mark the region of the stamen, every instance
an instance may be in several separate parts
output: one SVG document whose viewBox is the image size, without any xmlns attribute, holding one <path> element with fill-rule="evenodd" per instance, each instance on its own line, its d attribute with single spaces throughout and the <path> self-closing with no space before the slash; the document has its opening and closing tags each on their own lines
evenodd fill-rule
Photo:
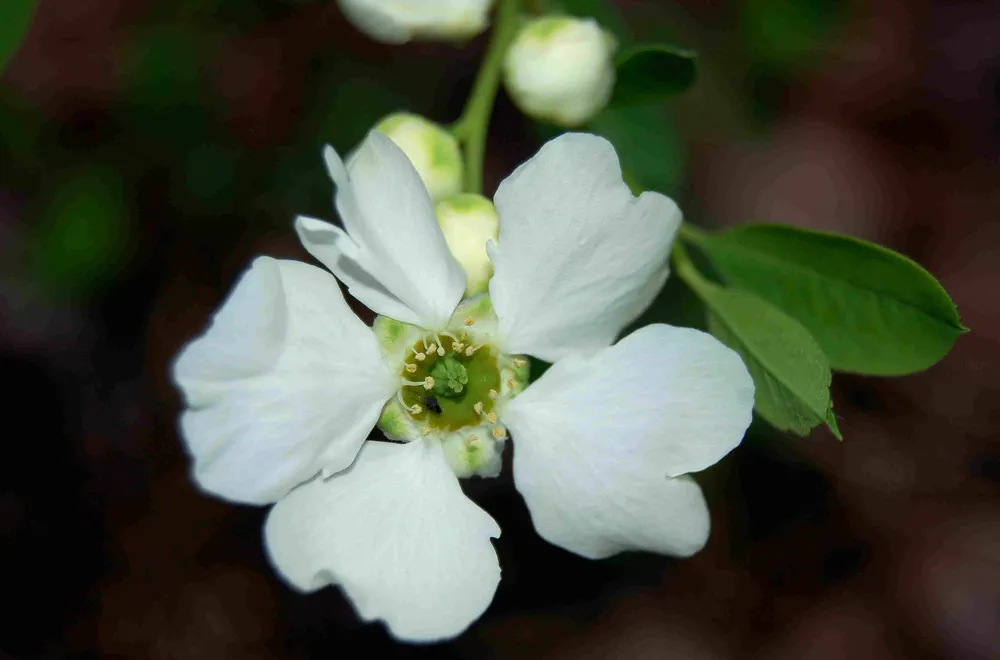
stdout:
<svg viewBox="0 0 1000 660">
<path fill-rule="evenodd" d="M 491 424 L 495 424 L 497 421 L 497 416 L 495 412 L 490 412 L 485 415 L 486 421 Z"/>
<path fill-rule="evenodd" d="M 514 389 L 515 385 L 515 381 L 511 378 L 506 381 L 506 382 L 508 389 Z"/>
<path fill-rule="evenodd" d="M 492 431 L 492 434 L 495 439 L 500 440 L 506 436 L 506 431 L 504 427 L 500 426 L 495 426 Z"/>
<path fill-rule="evenodd" d="M 426 357 L 425 353 L 421 352 L 417 352 L 414 357 L 418 361 L 423 361 L 427 358 Z"/>
<path fill-rule="evenodd" d="M 474 410 L 477 414 L 482 414 L 483 410 L 483 404 L 481 401 L 477 401 L 473 406 Z"/>
<path fill-rule="evenodd" d="M 465 356 L 471 356 L 478 350 L 484 346 L 481 344 L 479 345 L 475 345 L 468 347 L 465 351 Z"/>
<path fill-rule="evenodd" d="M 468 333 L 464 331 L 462 331 L 459 336 L 461 341 L 465 342 L 468 338 Z"/>
<path fill-rule="evenodd" d="M 404 368 L 406 372 L 410 373 L 414 373 L 417 369 L 417 364 L 407 363 Z"/>
<path fill-rule="evenodd" d="M 430 345 L 426 347 L 428 353 L 435 353 L 437 348 L 437 344 L 433 343 L 430 344 Z"/>
<path fill-rule="evenodd" d="M 464 325 L 468 327 L 474 325 L 475 321 L 471 316 L 467 317 L 464 321 Z"/>
<path fill-rule="evenodd" d="M 488 393 L 490 397 L 490 398 L 495 399 L 498 397 L 498 392 L 494 389 L 490 389 Z"/>
<path fill-rule="evenodd" d="M 413 415 L 416 415 L 422 413 L 423 411 L 422 407 L 418 404 L 414 404 L 414 405 L 408 408 L 409 412 Z"/>
<path fill-rule="evenodd" d="M 452 344 L 452 350 L 457 353 L 461 353 L 465 346 L 462 342 L 456 340 Z"/>
<path fill-rule="evenodd" d="M 515 357 L 513 360 L 514 365 L 519 368 L 524 366 L 524 365 L 528 363 L 524 359 Z"/>
<path fill-rule="evenodd" d="M 422 381 L 415 381 L 403 380 L 402 382 L 404 386 L 413 387 L 421 387 L 425 389 L 432 389 L 434 384 L 433 377 L 428 376 Z M 428 381 L 431 383 L 428 386 Z"/>
</svg>

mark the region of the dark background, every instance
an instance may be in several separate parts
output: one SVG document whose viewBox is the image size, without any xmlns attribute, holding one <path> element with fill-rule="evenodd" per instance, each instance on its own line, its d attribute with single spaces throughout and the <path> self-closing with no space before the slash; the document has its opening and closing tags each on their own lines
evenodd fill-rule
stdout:
<svg viewBox="0 0 1000 660">
<path fill-rule="evenodd" d="M 332 2 L 301 0 L 42 0 L 28 38 L 0 79 L 0 416 L 3 454 L 0 463 L 0 657 L 333 658 L 372 653 L 453 657 L 767 659 L 1000 658 L 1000 293 L 1000 8 L 995 2 L 772 0 L 619 3 L 623 19 L 639 37 L 666 34 L 701 53 L 698 84 L 667 107 L 653 153 L 688 219 L 708 227 L 768 220 L 834 230 L 875 240 L 915 258 L 939 278 L 955 299 L 970 332 L 942 362 L 924 374 L 893 379 L 835 376 L 834 398 L 845 440 L 839 444 L 822 428 L 806 440 L 782 436 L 755 424 L 741 448 L 701 476 L 715 523 L 708 547 L 689 561 L 636 554 L 590 563 L 538 539 L 509 477 L 466 482 L 467 490 L 502 526 L 497 546 L 504 574 L 492 608 L 461 638 L 443 647 L 396 647 L 380 625 L 361 624 L 336 588 L 305 597 L 291 593 L 269 569 L 260 543 L 264 509 L 227 505 L 194 491 L 175 426 L 180 399 L 166 377 L 173 354 L 204 325 L 241 270 L 258 254 L 308 259 L 290 228 L 296 213 L 332 218 L 331 189 L 319 156 L 322 143 L 349 150 L 375 121 L 392 110 L 411 109 L 446 123 L 458 117 L 484 44 L 383 47 L 352 29 Z M 538 131 L 500 95 L 487 162 L 487 192 L 539 145 Z M 647 319 L 699 321 L 689 298 L 673 281 Z"/>
</svg>

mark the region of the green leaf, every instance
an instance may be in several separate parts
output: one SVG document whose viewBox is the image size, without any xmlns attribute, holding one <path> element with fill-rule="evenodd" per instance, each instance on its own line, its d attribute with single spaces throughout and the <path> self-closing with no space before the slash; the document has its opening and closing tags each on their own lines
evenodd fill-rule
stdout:
<svg viewBox="0 0 1000 660">
<path fill-rule="evenodd" d="M 637 190 L 654 190 L 670 194 L 677 190 L 683 181 L 686 156 L 683 144 L 675 129 L 672 119 L 663 108 L 655 106 L 638 106 L 634 107 L 607 107 L 588 124 L 589 130 L 608 139 L 615 147 L 624 170 L 628 171 L 629 183 Z"/>
<path fill-rule="evenodd" d="M 707 280 L 693 267 L 682 247 L 677 253 L 677 272 L 692 288 L 708 307 L 708 329 L 713 335 L 740 355 L 755 383 L 755 409 L 760 416 L 777 428 L 805 436 L 816 425 L 826 422 L 836 437 L 842 438 L 832 413 L 830 396 L 831 370 L 826 357 L 816 341 L 802 325 L 769 303 L 750 293 L 722 287 Z"/>
<path fill-rule="evenodd" d="M 38 0 L 4 0 L 3 7 L 0 11 L 0 71 L 2 71 L 9 60 L 17 50 L 28 31 L 35 8 Z"/>
<path fill-rule="evenodd" d="M 933 276 L 910 259 L 885 248 L 850 237 L 776 225 L 746 225 L 715 236 L 700 236 L 695 240 L 727 285 L 755 293 L 796 319 L 817 339 L 835 370 L 874 375 L 901 375 L 926 369 L 946 355 L 959 335 L 965 332 L 954 303 Z"/>
<path fill-rule="evenodd" d="M 35 281 L 52 293 L 63 297 L 77 298 L 89 295 L 114 278 L 130 255 L 129 236 L 129 218 L 126 210 L 124 181 L 116 171 L 102 165 L 90 165 L 72 173 L 58 183 L 36 219 L 31 250 L 29 255 Z"/>
<path fill-rule="evenodd" d="M 690 51 L 665 45 L 654 44 L 636 46 L 622 51 L 616 59 L 616 81 L 611 103 L 615 106 L 640 105 L 660 102 L 689 88 L 694 82 L 696 75 L 696 53 Z"/>
</svg>

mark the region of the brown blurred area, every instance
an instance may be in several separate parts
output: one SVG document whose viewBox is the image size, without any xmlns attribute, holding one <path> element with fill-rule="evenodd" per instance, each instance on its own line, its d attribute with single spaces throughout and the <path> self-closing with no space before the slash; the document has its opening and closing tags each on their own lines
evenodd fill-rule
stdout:
<svg viewBox="0 0 1000 660">
<path fill-rule="evenodd" d="M 18 658 L 328 658 L 366 655 L 523 658 L 841 659 L 1000 658 L 1000 59 L 1000 7 L 994 2 L 877 0 L 842 5 L 843 22 L 806 69 L 776 74 L 747 67 L 737 47 L 739 3 L 687 1 L 672 5 L 683 42 L 702 53 L 701 79 L 671 110 L 687 149 L 688 170 L 677 195 L 688 219 L 710 227 L 765 220 L 838 231 L 880 242 L 915 259 L 941 280 L 971 329 L 944 360 L 924 374 L 892 379 L 835 376 L 834 399 L 845 440 L 840 444 L 821 428 L 806 440 L 781 436 L 756 423 L 739 449 L 701 476 L 713 513 L 713 535 L 705 551 L 686 561 L 636 554 L 593 563 L 547 545 L 537 537 L 509 476 L 464 484 L 471 497 L 498 520 L 504 534 L 495 544 L 505 573 L 492 607 L 463 637 L 442 646 L 396 646 L 381 626 L 361 623 L 337 588 L 302 597 L 273 575 L 260 544 L 264 510 L 225 504 L 194 490 L 175 426 L 180 400 L 169 381 L 169 362 L 180 346 L 201 330 L 239 272 L 258 254 L 306 259 L 289 226 L 297 212 L 333 218 L 318 149 L 299 128 L 325 102 L 333 125 L 356 89 L 318 84 L 346 52 L 361 76 L 428 77 L 418 108 L 444 122 L 457 117 L 483 45 L 382 47 L 352 30 L 332 3 L 262 1 L 254 14 L 223 8 L 191 42 L 212 39 L 198 76 L 211 89 L 206 128 L 192 129 L 191 145 L 234 156 L 217 162 L 232 169 L 236 193 L 222 206 L 186 197 L 180 138 L 156 134 L 172 105 L 143 129 L 123 106 L 122 53 L 133 29 L 170 4 L 113 0 L 43 0 L 26 41 L 0 81 L 41 122 L 35 146 L 19 156 L 0 143 L 0 349 L 6 393 L 0 404 L 5 428 L 0 475 L 0 589 L 7 612 L 0 622 L 0 655 Z M 50 176 L 95 157 L 136 166 L 124 175 L 134 216 L 128 227 L 128 258 L 101 287 L 67 298 L 40 292 L 26 266 L 35 208 Z M 487 176 L 489 190 L 538 146 L 530 125 L 501 97 L 492 129 Z M 624 17 L 638 22 L 659 3 L 622 2 Z M 680 293 L 674 282 L 656 304 L 669 307 Z M 271 164 L 301 159 L 304 164 L 276 174 Z M 379 116 L 352 118 L 361 131 Z"/>
</svg>

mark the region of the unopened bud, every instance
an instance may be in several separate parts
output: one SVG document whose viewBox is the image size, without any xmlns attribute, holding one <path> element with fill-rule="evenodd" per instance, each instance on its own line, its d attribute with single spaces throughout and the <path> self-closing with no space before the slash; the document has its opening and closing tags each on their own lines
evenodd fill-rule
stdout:
<svg viewBox="0 0 1000 660">
<path fill-rule="evenodd" d="M 551 16 L 536 19 L 526 24 L 515 39 L 505 58 L 504 75 L 507 91 L 518 107 L 529 116 L 567 127 L 581 126 L 596 114 L 608 103 L 615 81 L 615 70 L 612 58 L 616 48 L 615 39 L 593 20 Z"/>
<path fill-rule="evenodd" d="M 496 439 L 486 426 L 464 431 L 453 434 L 444 440 L 443 447 L 446 461 L 458 477 L 465 478 L 475 475 L 483 477 L 496 477 L 500 474 L 504 437 Z"/>
<path fill-rule="evenodd" d="M 489 240 L 497 241 L 499 228 L 499 216 L 493 204 L 487 198 L 473 194 L 461 194 L 448 198 L 436 206 L 437 218 L 451 253 L 464 269 L 467 277 L 466 298 L 486 292 L 493 268 L 486 251 L 486 245 Z"/>
<path fill-rule="evenodd" d="M 381 120 L 374 128 L 390 138 L 407 156 L 417 171 L 425 185 L 433 201 L 436 202 L 456 194 L 461 190 L 464 167 L 463 160 L 458 142 L 449 132 L 440 126 L 418 115 L 403 113 L 395 113 Z"/>
<path fill-rule="evenodd" d="M 395 44 L 405 43 L 411 40 L 444 41 L 461 41 L 472 37 L 482 32 L 488 24 L 488 13 L 493 0 L 339 0 L 342 12 L 358 29 L 377 41 Z"/>
</svg>

